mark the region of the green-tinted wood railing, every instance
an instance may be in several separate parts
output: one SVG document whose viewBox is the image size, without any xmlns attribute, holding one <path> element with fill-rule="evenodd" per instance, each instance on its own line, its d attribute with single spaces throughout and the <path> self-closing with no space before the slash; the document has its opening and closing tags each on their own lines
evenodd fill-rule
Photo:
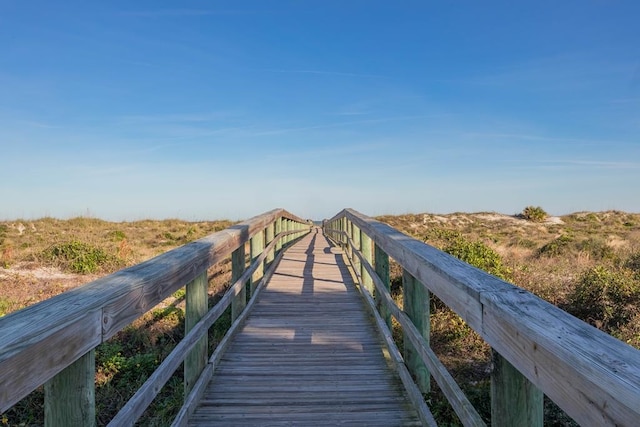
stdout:
<svg viewBox="0 0 640 427">
<path fill-rule="evenodd" d="M 112 425 L 132 425 L 179 366 L 184 362 L 185 395 L 188 399 L 208 361 L 207 330 L 229 305 L 236 317 L 240 316 L 248 298 L 245 284 L 253 280 L 252 292 L 256 290 L 265 273 L 262 267 L 268 257 L 274 268 L 274 252 L 310 230 L 312 224 L 281 209 L 276 209 L 163 254 L 155 258 L 0 318 L 0 414 L 37 388 L 45 383 L 45 426 L 95 426 L 95 347 L 111 337 L 182 287 L 186 287 L 186 334 L 184 338 L 112 421 Z M 233 259 L 233 284 L 221 300 L 211 309 L 207 308 L 208 268 L 229 257 Z M 245 267 L 244 246 L 251 245 L 251 266 Z M 282 231 L 282 223 L 287 222 L 287 231 Z M 270 244 L 265 248 L 265 234 Z"/>
<path fill-rule="evenodd" d="M 405 362 L 423 393 L 430 391 L 429 376 L 436 381 L 464 425 L 484 425 L 483 421 L 429 346 L 429 296 L 432 292 L 455 312 L 493 348 L 492 399 L 491 424 L 495 426 L 540 426 L 542 422 L 543 392 L 581 425 L 607 425 L 634 426 L 640 419 L 640 351 L 596 329 L 528 292 L 484 272 L 375 220 L 350 209 L 346 209 L 323 223 L 324 232 L 336 243 L 343 246 L 363 287 L 375 295 L 383 316 L 392 315 L 402 326 L 405 338 Z M 398 308 L 388 291 L 387 258 L 395 260 L 403 269 L 404 311 Z M 372 261 L 372 246 L 376 255 Z"/>
</svg>

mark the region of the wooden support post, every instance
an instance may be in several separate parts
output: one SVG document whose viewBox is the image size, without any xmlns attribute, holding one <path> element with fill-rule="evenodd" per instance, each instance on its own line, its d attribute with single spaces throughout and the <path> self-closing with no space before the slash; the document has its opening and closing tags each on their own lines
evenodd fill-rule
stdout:
<svg viewBox="0 0 640 427">
<path fill-rule="evenodd" d="M 384 284 L 386 289 L 390 292 L 390 282 L 389 261 L 389 257 L 379 246 L 374 244 L 375 270 L 377 274 Z M 376 295 L 376 301 L 378 310 L 381 316 L 385 321 L 390 329 L 392 327 L 390 311 L 383 305 L 383 299 Z"/>
<path fill-rule="evenodd" d="M 231 283 L 233 284 L 243 273 L 246 267 L 245 256 L 245 245 L 243 244 L 232 253 L 232 272 Z M 242 285 L 240 292 L 235 297 L 232 302 L 232 323 L 237 319 L 244 309 L 246 305 L 246 287 Z"/>
<path fill-rule="evenodd" d="M 365 260 L 373 267 L 372 246 L 372 241 L 369 236 L 362 232 L 361 233 L 361 251 Z M 367 271 L 362 264 L 361 269 L 362 284 L 367 291 L 372 295 L 374 294 L 374 287 L 372 279 Z"/>
<path fill-rule="evenodd" d="M 361 246 L 361 238 L 360 233 L 361 235 L 360 229 L 353 223 L 352 232 L 352 240 L 356 251 L 360 250 Z M 353 262 L 354 268 L 357 274 L 361 274 L 361 264 L 360 260 L 357 256 L 353 256 Z"/>
<path fill-rule="evenodd" d="M 185 336 L 208 311 L 208 280 L 206 270 L 186 286 Z M 208 356 L 208 339 L 206 333 L 187 356 L 184 363 L 184 396 L 186 398 L 198 379 L 207 362 Z"/>
<path fill-rule="evenodd" d="M 45 418 L 44 423 L 46 427 L 79 426 L 96 426 L 95 399 L 95 350 L 91 350 L 69 366 L 45 383 Z"/>
<path fill-rule="evenodd" d="M 290 231 L 291 229 L 291 221 L 288 219 L 284 219 L 283 222 L 283 231 Z M 285 235 L 283 239 L 283 246 L 286 246 L 290 242 L 291 236 L 292 235 Z"/>
<path fill-rule="evenodd" d="M 271 223 L 265 230 L 265 242 L 264 246 L 266 247 L 274 240 L 275 234 L 275 223 Z M 267 255 L 265 259 L 265 265 L 268 266 L 272 263 L 275 257 L 273 248 Z"/>
<path fill-rule="evenodd" d="M 276 220 L 275 225 L 275 234 L 276 236 L 282 232 L 283 230 L 283 219 L 284 218 L 280 217 Z M 275 252 L 278 253 L 282 249 L 283 243 L 283 239 L 279 239 L 275 247 Z"/>
<path fill-rule="evenodd" d="M 342 232 L 346 233 L 347 231 L 347 225 L 348 221 L 346 217 L 342 217 L 341 222 L 341 226 L 340 228 Z M 347 237 L 345 234 L 341 234 L 340 237 L 341 242 L 342 240 L 343 247 L 346 246 L 347 241 Z"/>
<path fill-rule="evenodd" d="M 499 427 L 516 426 L 543 427 L 543 393 L 496 351 L 492 349 L 493 357 L 493 369 L 491 379 L 491 425 Z"/>
<path fill-rule="evenodd" d="M 264 231 L 260 231 L 254 235 L 251 239 L 250 247 L 250 251 L 251 263 L 257 258 L 261 255 L 264 250 L 265 246 L 264 241 Z M 258 267 L 252 275 L 250 281 L 250 286 L 248 298 L 249 300 L 253 295 L 258 283 L 263 276 L 264 272 L 264 260 Z"/>
<path fill-rule="evenodd" d="M 404 269 L 403 274 L 403 309 L 416 328 L 425 340 L 428 347 L 430 340 L 430 294 L 429 290 L 408 272 Z M 415 379 L 416 384 L 422 393 L 430 393 L 430 375 L 429 371 L 411 343 L 405 336 L 404 343 L 404 359 L 408 369 Z"/>
<path fill-rule="evenodd" d="M 350 243 L 349 242 L 349 238 L 353 237 L 352 236 L 352 230 L 353 224 L 349 221 L 347 219 L 346 226 L 346 232 L 347 234 L 343 237 L 345 238 L 346 250 L 349 259 L 353 259 L 353 249 Z"/>
</svg>

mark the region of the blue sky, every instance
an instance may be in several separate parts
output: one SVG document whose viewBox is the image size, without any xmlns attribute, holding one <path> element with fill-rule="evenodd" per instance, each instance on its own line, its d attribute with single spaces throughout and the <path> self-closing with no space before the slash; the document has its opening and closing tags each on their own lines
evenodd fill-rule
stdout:
<svg viewBox="0 0 640 427">
<path fill-rule="evenodd" d="M 367 214 L 474 211 L 520 212 L 526 205 L 540 205 L 552 214 L 617 209 L 640 213 L 640 3 L 636 1 L 302 1 L 118 1 L 100 2 L 0 0 L 0 219 L 91 216 L 114 220 L 178 217 L 190 220 L 247 218 L 278 206 L 314 220 L 331 216 L 347 206 Z"/>
</svg>

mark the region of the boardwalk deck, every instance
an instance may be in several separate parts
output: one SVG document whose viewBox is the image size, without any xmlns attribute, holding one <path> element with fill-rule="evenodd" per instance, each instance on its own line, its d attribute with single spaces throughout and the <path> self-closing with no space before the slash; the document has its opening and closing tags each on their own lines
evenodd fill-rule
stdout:
<svg viewBox="0 0 640 427">
<path fill-rule="evenodd" d="M 319 233 L 312 233 L 290 248 L 241 329 L 225 353 L 204 395 L 189 421 L 190 426 L 218 424 L 223 425 L 420 425 L 416 410 L 410 405 L 400 381 L 385 359 L 382 343 L 341 256 L 334 253 L 325 237 Z"/>
</svg>

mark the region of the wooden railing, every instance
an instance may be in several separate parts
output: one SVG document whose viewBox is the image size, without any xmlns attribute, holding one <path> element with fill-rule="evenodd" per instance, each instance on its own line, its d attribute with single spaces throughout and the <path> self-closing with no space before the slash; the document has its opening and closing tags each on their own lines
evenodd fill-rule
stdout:
<svg viewBox="0 0 640 427">
<path fill-rule="evenodd" d="M 488 274 L 430 246 L 348 208 L 324 223 L 325 233 L 344 247 L 361 283 L 375 298 L 383 317 L 389 321 L 391 315 L 402 325 L 405 339 L 404 361 L 420 389 L 426 393 L 430 388 L 430 377 L 434 378 L 464 425 L 485 425 L 481 418 L 429 346 L 429 300 L 431 291 L 456 313 L 493 348 L 493 367 L 491 383 L 491 424 L 495 426 L 537 426 L 543 423 L 543 393 L 580 424 L 586 426 L 636 426 L 640 424 L 640 351 L 635 349 L 587 324 L 528 292 Z M 404 293 L 403 310 L 399 309 L 390 295 L 389 264 L 390 256 L 402 267 Z"/>
<path fill-rule="evenodd" d="M 108 339 L 186 284 L 186 334 L 184 338 L 112 421 L 110 425 L 132 425 L 184 360 L 185 400 L 193 399 L 203 378 L 217 355 L 209 359 L 207 352 L 207 330 L 231 304 L 233 321 L 240 318 L 247 303 L 255 300 L 255 295 L 277 263 L 276 256 L 284 246 L 309 231 L 311 224 L 281 209 L 276 209 L 161 255 L 155 258 L 0 318 L 0 414 L 37 388 L 45 384 L 45 424 L 49 426 L 95 426 L 95 347 Z M 208 268 L 230 257 L 232 261 L 232 284 L 223 297 L 210 311 L 207 306 Z M 246 269 L 245 246 L 249 243 L 251 264 Z M 184 418 L 184 409 L 177 422 Z M 265 265 L 272 266 L 264 272 Z M 250 283 L 247 294 L 246 282 Z"/>
</svg>

